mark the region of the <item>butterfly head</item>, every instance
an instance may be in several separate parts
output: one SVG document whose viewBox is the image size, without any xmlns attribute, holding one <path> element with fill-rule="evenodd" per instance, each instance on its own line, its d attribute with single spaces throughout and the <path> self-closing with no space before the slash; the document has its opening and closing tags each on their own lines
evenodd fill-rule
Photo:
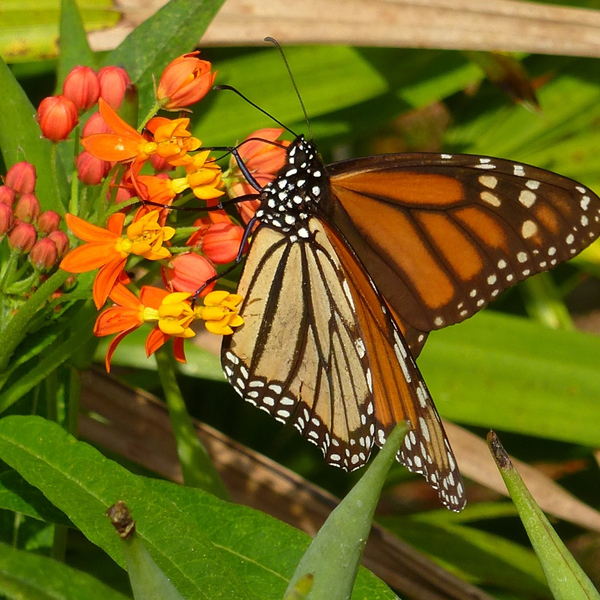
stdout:
<svg viewBox="0 0 600 600">
<path fill-rule="evenodd" d="M 294 234 L 301 239 L 309 237 L 307 226 L 309 218 L 329 188 L 328 177 L 323 163 L 315 147 L 312 143 L 305 140 L 304 136 L 299 136 L 290 145 L 287 150 L 287 161 L 274 180 L 262 189 L 260 196 L 261 200 L 261 206 L 255 215 L 263 222 L 286 233 Z"/>
</svg>

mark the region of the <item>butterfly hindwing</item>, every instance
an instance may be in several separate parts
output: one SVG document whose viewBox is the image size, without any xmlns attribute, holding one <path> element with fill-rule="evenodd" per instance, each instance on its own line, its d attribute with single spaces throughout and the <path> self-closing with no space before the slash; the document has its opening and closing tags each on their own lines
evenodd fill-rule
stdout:
<svg viewBox="0 0 600 600">
<path fill-rule="evenodd" d="M 454 455 L 426 385 L 398 325 L 356 255 L 335 228 L 323 222 L 324 230 L 340 262 L 354 301 L 356 316 L 368 361 L 369 375 L 373 387 L 375 426 L 375 441 L 380 447 L 384 444 L 387 436 L 398 422 L 408 421 L 410 427 L 398 457 L 399 461 L 413 472 L 422 474 L 433 488 L 437 490 L 443 504 L 455 511 L 461 511 L 466 502 L 464 486 Z"/>
</svg>

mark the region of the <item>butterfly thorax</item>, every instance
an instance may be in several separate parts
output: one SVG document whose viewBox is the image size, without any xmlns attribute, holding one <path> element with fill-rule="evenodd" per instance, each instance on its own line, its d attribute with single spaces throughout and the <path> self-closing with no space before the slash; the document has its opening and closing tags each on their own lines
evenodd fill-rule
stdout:
<svg viewBox="0 0 600 600">
<path fill-rule="evenodd" d="M 274 180 L 262 189 L 260 194 L 261 204 L 255 215 L 264 224 L 289 234 L 292 242 L 311 238 L 308 221 L 329 187 L 328 178 L 323 164 L 314 145 L 306 141 L 303 136 L 298 136 L 287 149 L 287 161 Z"/>
</svg>

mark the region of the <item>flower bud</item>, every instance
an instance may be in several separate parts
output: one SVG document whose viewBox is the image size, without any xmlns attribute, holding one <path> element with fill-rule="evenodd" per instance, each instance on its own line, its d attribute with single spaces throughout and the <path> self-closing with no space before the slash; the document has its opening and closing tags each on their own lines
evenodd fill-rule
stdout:
<svg viewBox="0 0 600 600">
<path fill-rule="evenodd" d="M 92 107 L 98 100 L 100 93 L 100 84 L 97 76 L 95 72 L 92 68 L 84 66 L 77 66 L 71 70 L 65 79 L 63 86 L 63 95 L 73 101 L 79 111 L 86 111 Z"/>
<path fill-rule="evenodd" d="M 170 164 L 166 159 L 162 157 L 157 154 L 151 154 L 149 161 L 156 172 L 172 171 L 176 168 Z"/>
<path fill-rule="evenodd" d="M 59 214 L 51 210 L 49 210 L 44 212 L 38 217 L 37 222 L 38 231 L 41 233 L 48 234 L 54 231 L 58 230 L 60 224 L 61 218 Z"/>
<path fill-rule="evenodd" d="M 35 243 L 32 248 L 29 257 L 30 261 L 37 270 L 48 270 L 58 262 L 58 251 L 54 242 L 49 238 L 42 238 Z"/>
<path fill-rule="evenodd" d="M 69 135 L 78 122 L 78 111 L 76 105 L 68 98 L 59 95 L 45 98 L 40 104 L 38 108 L 37 118 L 44 137 L 55 143 L 67 139 Z"/>
<path fill-rule="evenodd" d="M 221 222 L 213 224 L 209 227 L 204 236 L 202 242 L 202 251 L 205 256 L 215 264 L 226 264 L 234 260 L 237 256 L 244 233 L 244 229 L 241 227 L 232 223 Z"/>
<path fill-rule="evenodd" d="M 22 221 L 29 223 L 34 223 L 40 214 L 40 204 L 37 198 L 34 194 L 23 194 L 17 202 L 14 212 L 16 217 Z"/>
<path fill-rule="evenodd" d="M 76 166 L 79 179 L 87 185 L 98 185 L 106 176 L 110 169 L 110 162 L 97 158 L 86 151 L 84 151 L 77 157 Z"/>
<path fill-rule="evenodd" d="M 12 249 L 19 250 L 24 253 L 29 252 L 32 248 L 37 240 L 37 235 L 35 227 L 29 223 L 19 222 L 11 231 L 8 237 L 9 244 Z"/>
<path fill-rule="evenodd" d="M 203 285 L 207 280 L 216 275 L 216 271 L 212 264 L 204 257 L 191 252 L 189 253 L 181 254 L 169 261 L 168 266 L 162 269 L 163 280 L 167 288 L 171 291 L 193 293 Z M 214 286 L 213 282 L 204 290 L 201 296 L 208 294 Z"/>
<path fill-rule="evenodd" d="M 122 102 L 127 88 L 131 83 L 130 79 L 125 69 L 113 66 L 107 66 L 99 70 L 97 75 L 100 85 L 100 95 L 116 112 L 120 107 Z"/>
<path fill-rule="evenodd" d="M 66 254 L 69 249 L 69 241 L 67 236 L 64 232 L 60 230 L 56 230 L 48 234 L 47 238 L 53 241 L 57 249 L 58 257 L 61 258 Z"/>
<path fill-rule="evenodd" d="M 14 221 L 14 217 L 13 213 L 11 209 L 7 204 L 0 203 L 0 238 L 4 236 L 8 232 L 12 226 Z"/>
<path fill-rule="evenodd" d="M 99 112 L 94 112 L 89 118 L 86 123 L 83 127 L 82 132 L 82 138 L 84 138 L 94 134 L 103 133 L 113 133 L 110 127 L 107 125 L 102 116 Z"/>
<path fill-rule="evenodd" d="M 11 188 L 6 185 L 2 185 L 0 188 L 0 204 L 3 204 L 9 207 L 13 206 L 15 198 L 15 192 Z"/>
<path fill-rule="evenodd" d="M 179 57 L 170 63 L 165 69 L 160 79 L 157 91 L 157 98 L 163 108 L 167 110 L 175 110 L 195 103 L 205 96 L 212 86 L 217 73 L 211 73 L 211 63 L 197 58 L 196 56 L 200 52 L 193 52 Z"/>
<path fill-rule="evenodd" d="M 5 184 L 17 194 L 31 193 L 35 190 L 36 176 L 36 170 L 34 165 L 26 161 L 22 161 L 13 165 L 8 171 L 5 178 Z"/>
</svg>

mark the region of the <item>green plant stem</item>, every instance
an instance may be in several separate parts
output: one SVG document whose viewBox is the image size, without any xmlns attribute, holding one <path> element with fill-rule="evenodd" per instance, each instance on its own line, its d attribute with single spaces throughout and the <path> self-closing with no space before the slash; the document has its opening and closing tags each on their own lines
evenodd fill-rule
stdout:
<svg viewBox="0 0 600 600">
<path fill-rule="evenodd" d="M 4 291 L 11 282 L 16 271 L 17 260 L 21 253 L 22 252 L 12 249 L 9 258 L 2 270 L 2 275 L 0 283 L 0 290 Z"/>
<path fill-rule="evenodd" d="M 57 171 L 58 151 L 57 149 L 58 147 L 56 143 L 53 143 L 51 149 L 51 160 L 52 166 L 50 170 L 51 174 L 51 180 L 53 192 L 56 200 L 55 206 L 57 207 L 59 213 L 64 217 L 65 211 L 65 207 L 61 198 L 60 189 L 58 184 Z"/>
<path fill-rule="evenodd" d="M 3 342 L 0 348 L 0 372 L 6 370 L 10 359 L 14 351 L 27 332 L 28 326 L 31 322 L 40 308 L 47 302 L 52 294 L 66 281 L 70 274 L 60 269 L 45 281 L 19 310 L 8 324 L 3 334 Z"/>
<path fill-rule="evenodd" d="M 158 368 L 158 372 L 163 389 L 176 442 L 177 450 L 185 485 L 192 487 L 197 487 L 209 492 L 222 499 L 229 500 L 229 495 L 207 451 L 202 445 L 186 407 L 176 377 L 174 365 L 174 359 L 164 346 L 155 353 Z"/>
<path fill-rule="evenodd" d="M 155 102 L 151 109 L 138 128 L 138 131 L 141 132 L 151 118 L 153 118 L 159 110 L 160 110 L 161 106 L 159 102 Z"/>
</svg>

